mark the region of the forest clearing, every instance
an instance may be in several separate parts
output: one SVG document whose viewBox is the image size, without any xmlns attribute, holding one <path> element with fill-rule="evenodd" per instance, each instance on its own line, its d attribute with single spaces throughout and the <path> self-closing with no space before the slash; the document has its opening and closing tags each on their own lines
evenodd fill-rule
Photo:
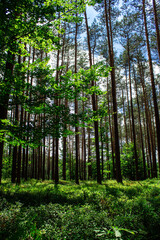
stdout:
<svg viewBox="0 0 160 240">
<path fill-rule="evenodd" d="M 109 239 L 138 240 L 158 240 L 160 235 L 160 180 L 152 179 L 138 182 L 125 180 L 122 185 L 113 180 L 109 180 L 100 185 L 92 181 L 87 182 L 83 181 L 78 186 L 73 182 L 61 181 L 59 185 L 54 185 L 52 181 L 43 181 L 31 180 L 20 185 L 11 184 L 7 181 L 3 181 L 0 187 L 0 209 L 1 213 L 0 218 L 0 239 L 17 240 L 23 239 L 28 240 L 35 239 L 39 240 L 44 239 L 65 240 L 93 240 Z"/>
</svg>

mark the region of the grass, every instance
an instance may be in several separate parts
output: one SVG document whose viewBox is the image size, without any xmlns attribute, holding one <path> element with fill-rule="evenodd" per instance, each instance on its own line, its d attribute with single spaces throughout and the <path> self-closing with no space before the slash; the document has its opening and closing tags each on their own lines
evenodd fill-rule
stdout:
<svg viewBox="0 0 160 240">
<path fill-rule="evenodd" d="M 5 240 L 37 239 L 74 240 L 110 239 L 137 240 L 158 240 L 160 235 L 160 181 L 155 179 L 137 182 L 125 181 L 121 185 L 112 180 L 108 181 L 101 185 L 99 185 L 94 182 L 81 182 L 79 186 L 71 182 L 61 181 L 59 185 L 54 185 L 52 181 L 43 181 L 32 180 L 23 183 L 19 186 L 14 184 L 9 183 L 9 181 L 2 181 L 0 188 L 0 239 Z"/>
</svg>

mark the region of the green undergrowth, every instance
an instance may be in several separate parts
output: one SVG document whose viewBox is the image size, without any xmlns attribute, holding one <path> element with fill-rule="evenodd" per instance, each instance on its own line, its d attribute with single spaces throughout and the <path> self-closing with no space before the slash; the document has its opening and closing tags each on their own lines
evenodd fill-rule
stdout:
<svg viewBox="0 0 160 240">
<path fill-rule="evenodd" d="M 159 239 L 160 233 L 160 181 L 155 179 L 137 182 L 125 181 L 121 185 L 112 180 L 104 182 L 101 186 L 93 182 L 81 182 L 79 186 L 72 182 L 61 181 L 59 185 L 54 185 L 53 181 L 43 181 L 31 180 L 20 185 L 12 184 L 7 181 L 2 181 L 0 188 L 0 239 L 5 240 L 35 239 L 76 240 L 108 239 L 139 240 L 155 240 Z"/>
</svg>

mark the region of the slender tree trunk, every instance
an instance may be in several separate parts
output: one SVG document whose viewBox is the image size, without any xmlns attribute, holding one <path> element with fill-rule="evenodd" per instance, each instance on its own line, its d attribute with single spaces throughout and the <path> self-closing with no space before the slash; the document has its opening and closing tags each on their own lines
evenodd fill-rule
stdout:
<svg viewBox="0 0 160 240">
<path fill-rule="evenodd" d="M 13 152 L 12 167 L 12 174 L 11 179 L 12 183 L 15 183 L 16 182 L 17 172 L 17 161 L 18 153 L 18 149 L 17 145 L 13 147 Z M 19 114 L 18 105 L 16 102 L 15 111 L 15 124 L 18 124 L 19 118 Z M 17 95 L 16 97 L 16 101 L 18 101 Z"/>
<path fill-rule="evenodd" d="M 26 158 L 26 150 L 24 147 L 22 150 L 22 177 L 24 180 L 25 176 L 25 172 Z M 26 111 L 24 111 L 24 118 L 23 123 L 24 121 L 24 127 L 26 127 Z M 24 140 L 26 140 L 26 137 L 24 137 Z"/>
<path fill-rule="evenodd" d="M 99 144 L 99 138 L 98 125 L 98 121 L 94 121 L 95 138 L 96 155 L 97 174 L 97 183 L 101 184 L 101 178 L 100 165 L 100 161 Z M 92 58 L 91 54 L 90 39 L 88 24 L 87 16 L 86 11 L 84 12 L 85 18 L 86 27 L 87 33 L 87 38 L 88 44 L 89 56 L 90 68 L 92 65 Z M 98 108 L 97 110 L 96 97 L 95 93 L 93 93 L 92 96 L 92 103 L 93 111 L 96 112 L 97 112 Z M 92 81 L 92 86 L 94 86 L 94 81 Z"/>
<path fill-rule="evenodd" d="M 81 160 L 81 164 L 80 168 L 81 172 L 80 177 L 81 180 L 84 180 L 84 139 L 83 130 L 83 126 L 82 129 L 82 134 L 81 147 L 82 145 L 81 150 L 81 157 L 82 155 Z"/>
<path fill-rule="evenodd" d="M 21 178 L 21 170 L 22 154 L 22 145 L 20 145 L 18 149 L 18 156 L 17 171 L 17 184 L 20 184 Z M 21 105 L 21 109 L 20 114 L 21 112 L 20 119 L 20 125 L 21 129 L 23 127 L 23 123 L 24 111 L 23 107 Z M 21 64 L 21 56 L 19 55 L 18 59 L 18 63 Z M 23 63 L 25 63 L 26 59 L 25 55 L 23 58 Z M 23 94 L 24 96 L 24 92 L 23 90 Z M 26 50 L 26 45 L 25 48 Z"/>
<path fill-rule="evenodd" d="M 132 129 L 131 125 L 132 127 L 131 120 L 130 108 L 129 101 L 128 90 L 127 75 L 127 69 L 125 66 L 125 76 L 126 80 L 125 85 L 126 83 L 126 89 L 127 103 L 128 110 L 129 120 L 129 129 L 131 142 L 133 142 L 132 130 L 130 129 Z"/>
<path fill-rule="evenodd" d="M 71 152 L 71 140 L 69 135 L 69 151 L 68 149 L 69 157 L 69 171 L 70 181 L 72 178 L 72 165 Z M 69 125 L 69 129 L 70 131 L 70 127 Z"/>
<path fill-rule="evenodd" d="M 56 150 L 55 154 L 56 152 L 55 165 L 55 184 L 58 184 L 59 182 L 59 166 L 58 162 L 59 158 L 59 140 L 57 136 L 56 139 Z"/>
<path fill-rule="evenodd" d="M 58 125 L 59 123 L 59 119 L 57 115 L 56 118 L 56 132 L 55 145 L 56 149 L 55 154 L 55 184 L 58 184 L 59 182 L 59 135 L 58 137 L 59 133 Z M 58 82 L 59 72 L 58 70 L 59 66 L 59 58 L 60 52 L 58 49 L 57 56 L 57 64 L 56 79 L 56 83 L 58 86 Z M 58 108 L 59 103 L 58 102 L 58 97 L 56 94 L 55 104 Z"/>
<path fill-rule="evenodd" d="M 26 163 L 25 166 L 25 179 L 27 182 L 28 176 L 28 159 L 29 153 L 29 149 L 28 144 L 26 148 L 25 162 Z"/>
<path fill-rule="evenodd" d="M 147 133 L 147 137 L 148 147 L 149 159 L 151 174 L 152 179 L 154 176 L 153 163 L 152 158 L 154 157 L 152 149 L 153 148 L 151 143 L 152 139 L 150 139 L 150 137 L 149 128 L 148 123 L 146 118 Z"/>
<path fill-rule="evenodd" d="M 53 136 L 52 137 L 52 180 L 55 180 L 55 142 L 54 144 L 55 140 Z"/>
<path fill-rule="evenodd" d="M 142 151 L 143 163 L 144 179 L 145 179 L 147 178 L 146 167 L 145 155 L 144 148 L 144 144 L 143 137 L 142 128 L 141 119 L 140 110 L 139 101 L 137 88 L 137 84 L 135 76 L 135 72 L 134 75 L 135 84 L 136 96 L 137 101 L 138 113 L 138 118 L 139 122 L 140 134 L 141 143 Z"/>
<path fill-rule="evenodd" d="M 143 66 L 140 67 L 140 63 L 138 62 L 139 69 L 141 78 L 141 82 L 143 90 L 145 105 L 145 110 L 147 125 L 149 128 L 149 132 L 151 143 L 152 160 L 153 162 L 153 177 L 157 177 L 157 168 L 156 157 L 155 150 L 153 142 L 153 138 L 152 127 L 151 120 L 149 112 L 148 102 L 147 99 L 147 95 L 144 82 L 144 77 Z"/>
<path fill-rule="evenodd" d="M 48 158 L 47 169 L 48 181 L 50 178 L 50 134 L 48 137 Z"/>
<path fill-rule="evenodd" d="M 82 142 L 83 146 L 83 179 L 86 180 L 86 136 L 85 127 L 82 128 L 83 140 Z M 82 103 L 83 105 L 83 113 L 85 110 L 84 102 Z M 83 96 L 84 98 L 84 94 L 83 92 Z M 84 125 L 84 122 L 83 123 Z"/>
<path fill-rule="evenodd" d="M 104 156 L 103 151 L 104 147 L 103 134 L 101 130 L 101 156 L 102 170 L 102 181 L 104 177 Z M 102 130 L 103 125 L 102 127 L 102 118 L 100 124 Z"/>
<path fill-rule="evenodd" d="M 42 147 L 40 146 L 38 146 L 38 180 L 42 178 Z M 42 127 L 41 124 L 41 115 L 39 115 L 38 118 L 38 124 L 40 128 Z M 26 157 L 28 158 L 27 155 Z M 26 163 L 27 165 L 27 160 Z"/>
<path fill-rule="evenodd" d="M 17 183 L 20 184 L 21 174 L 21 169 L 22 155 L 22 145 L 20 145 L 18 149 L 18 158 L 17 173 Z M 23 109 L 21 106 L 21 114 L 20 121 L 20 125 L 22 128 L 23 116 Z"/>
<path fill-rule="evenodd" d="M 9 100 L 10 90 L 10 86 L 12 79 L 14 63 L 15 55 L 13 55 L 9 50 L 8 53 L 6 64 L 4 80 L 5 85 L 4 94 L 5 92 L 4 96 L 1 97 L 0 108 L 0 128 L 2 128 L 1 121 L 2 120 L 7 119 L 8 102 Z M 1 185 L 2 173 L 2 167 L 3 151 L 4 143 L 2 140 L 0 143 L 0 183 Z"/>
<path fill-rule="evenodd" d="M 151 114 L 150 114 L 152 126 L 153 138 L 153 143 L 155 147 L 156 150 L 156 128 L 154 118 L 154 111 L 152 105 L 153 107 L 151 99 L 148 99 L 148 103 L 150 104 L 148 104 L 150 108 L 149 110 Z"/>
<path fill-rule="evenodd" d="M 125 134 L 126 142 L 128 145 L 128 133 L 127 129 L 126 116 L 125 107 L 124 103 L 124 99 L 123 86 L 122 89 L 122 96 L 123 110 L 124 121 L 125 129 Z"/>
<path fill-rule="evenodd" d="M 63 180 L 66 180 L 66 172 L 67 156 L 67 137 L 63 137 Z M 68 72 L 69 60 L 69 49 L 68 49 L 67 64 L 66 68 L 66 72 Z M 67 110 L 68 106 L 68 100 L 69 99 L 65 98 L 65 107 Z M 67 130 L 67 126 L 66 122 L 64 126 L 65 130 Z M 62 55 L 62 61 L 63 59 L 63 53 Z M 64 41 L 65 43 L 65 38 Z M 63 45 L 64 47 L 64 44 Z"/>
<path fill-rule="evenodd" d="M 91 157 L 91 143 L 90 132 L 90 128 L 89 127 L 87 128 L 88 134 L 88 181 L 91 177 L 92 179 L 92 172 Z"/>
<path fill-rule="evenodd" d="M 160 170 L 160 128 L 159 113 L 157 101 L 157 97 L 156 92 L 155 83 L 153 70 L 152 61 L 150 49 L 149 39 L 148 32 L 146 16 L 145 5 L 145 0 L 143 0 L 143 12 L 144 22 L 146 38 L 147 46 L 148 55 L 149 63 L 150 74 L 152 87 L 153 100 L 154 104 L 155 119 L 156 125 L 157 140 L 158 150 L 158 154 L 159 168 L 159 172 Z M 155 178 L 157 176 L 156 172 L 155 174 Z"/>
<path fill-rule="evenodd" d="M 66 180 L 66 158 L 67 146 L 66 141 L 67 143 L 67 138 L 65 137 L 63 137 L 63 180 Z"/>
<path fill-rule="evenodd" d="M 160 59 L 160 35 L 158 22 L 157 11 L 156 2 L 157 1 L 153 0 L 153 6 L 154 14 L 155 22 L 156 30 L 157 44 L 158 51 L 159 57 L 159 61 Z"/>
<path fill-rule="evenodd" d="M 78 104 L 77 97 L 75 97 L 75 112 L 77 124 L 75 128 L 75 143 L 76 159 L 76 163 L 75 178 L 76 184 L 79 184 L 79 136 L 78 131 L 79 133 L 78 122 Z M 75 73 L 77 73 L 77 40 L 78 28 L 78 24 L 76 23 L 75 39 Z M 77 14 L 76 15 L 77 17 Z"/>
<path fill-rule="evenodd" d="M 21 178 L 21 160 L 22 152 L 22 148 L 21 144 L 18 148 L 18 158 L 17 171 L 17 184 L 20 184 Z"/>
<path fill-rule="evenodd" d="M 67 155 L 67 137 L 63 137 L 63 180 L 66 180 L 66 169 Z M 68 105 L 68 101 L 69 100 L 65 99 L 65 106 L 67 109 Z M 67 125 L 65 123 L 65 129 L 67 129 Z"/>
<path fill-rule="evenodd" d="M 114 149 L 114 145 L 113 132 L 113 128 L 110 115 L 112 111 L 112 107 L 110 105 L 110 100 L 108 92 L 107 94 L 108 109 L 109 115 L 109 129 L 110 133 L 111 147 L 112 158 L 113 174 L 113 179 L 116 179 L 116 175 L 115 162 Z M 109 91 L 109 87 L 108 84 L 109 86 L 108 81 L 108 77 L 107 79 L 107 92 Z"/>
<path fill-rule="evenodd" d="M 32 155 L 32 159 L 31 172 L 31 178 L 35 178 L 34 174 L 35 172 L 35 149 L 33 149 Z"/>
<path fill-rule="evenodd" d="M 107 170 L 108 171 L 107 174 L 107 179 L 110 179 L 110 164 L 109 159 L 110 161 L 109 152 L 109 131 L 108 133 L 109 129 L 108 126 L 109 116 L 108 119 L 106 115 L 105 118 L 105 124 L 107 128 L 106 135 L 106 156 Z M 109 113 L 109 108 L 108 110 L 108 115 Z M 106 94 L 108 95 L 108 93 Z M 108 100 L 108 96 L 107 97 Z"/>
<path fill-rule="evenodd" d="M 86 180 L 86 137 L 85 128 L 83 128 L 83 150 L 84 148 L 83 155 L 84 153 L 83 158 L 83 166 L 84 174 L 82 175 L 84 175 L 83 179 Z"/>
<path fill-rule="evenodd" d="M 152 165 L 151 152 L 150 139 L 149 135 L 148 120 L 144 118 L 146 117 L 144 115 L 146 114 L 143 114 L 143 122 L 145 137 L 146 153 L 147 158 L 148 170 L 148 177 L 150 177 L 150 173 L 151 173 L 151 177 L 153 177 L 153 169 Z M 142 96 L 142 98 L 142 109 L 144 113 L 143 98 Z"/>
<path fill-rule="evenodd" d="M 38 179 L 42 179 L 42 146 L 39 146 L 38 149 L 38 167 L 39 165 L 38 170 Z"/>
<path fill-rule="evenodd" d="M 22 177 L 24 180 L 25 174 L 25 148 L 23 148 L 22 151 Z"/>
<path fill-rule="evenodd" d="M 46 156 L 46 152 L 45 145 L 46 144 L 45 140 L 45 136 L 44 135 L 43 142 L 43 163 L 42 176 L 42 180 L 45 180 L 45 163 L 46 159 L 45 161 Z M 43 129 L 45 135 L 45 114 L 44 112 L 43 121 Z"/>
<path fill-rule="evenodd" d="M 133 139 L 134 143 L 134 156 L 135 160 L 136 176 L 136 180 L 139 180 L 138 165 L 138 157 L 137 153 L 136 138 L 135 126 L 134 119 L 133 107 L 132 94 L 132 90 L 131 75 L 130 59 L 129 41 L 128 39 L 127 41 L 127 46 L 128 44 L 127 48 L 128 58 L 129 76 L 129 79 L 130 93 L 131 110 L 132 124 Z"/>
<path fill-rule="evenodd" d="M 117 108 L 116 91 L 115 71 L 114 64 L 114 58 L 113 47 L 112 30 L 110 33 L 111 27 L 111 20 L 109 26 L 108 15 L 106 0 L 104 0 L 105 10 L 105 15 L 107 34 L 109 51 L 110 65 L 112 68 L 111 75 L 112 89 L 113 107 L 114 126 L 114 138 L 115 148 L 116 166 L 116 178 L 117 182 L 122 182 L 121 169 L 120 157 L 119 140 L 118 125 Z M 110 7 L 109 9 L 109 16 L 110 14 Z"/>
<path fill-rule="evenodd" d="M 24 175 L 26 182 L 28 178 L 28 171 L 29 155 L 29 149 L 28 144 L 26 148 L 25 161 L 25 173 L 24 171 L 25 177 Z M 30 113 L 26 114 L 28 113 L 25 113 L 25 121 L 27 118 L 27 123 L 26 123 L 28 128 L 29 128 L 30 120 Z M 28 71 L 27 78 L 27 84 L 29 84 L 29 78 L 30 80 L 29 73 Z M 29 95 L 29 90 L 27 86 L 27 88 L 26 95 L 31 97 L 30 93 Z M 26 139 L 28 143 L 29 137 L 29 130 L 27 130 L 27 139 Z M 28 68 L 30 64 L 30 57 L 29 55 Z M 30 56 L 31 54 L 31 48 L 30 46 L 29 50 Z M 31 87 L 32 85 L 32 77 L 31 79 Z M 33 56 L 33 62 L 34 60 L 34 54 Z"/>
</svg>

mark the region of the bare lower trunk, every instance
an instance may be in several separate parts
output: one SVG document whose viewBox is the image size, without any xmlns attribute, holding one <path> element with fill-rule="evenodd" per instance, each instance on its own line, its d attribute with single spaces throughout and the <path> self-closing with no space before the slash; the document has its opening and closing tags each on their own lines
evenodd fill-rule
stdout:
<svg viewBox="0 0 160 240">
<path fill-rule="evenodd" d="M 157 168 L 156 157 L 154 145 L 153 140 L 152 126 L 151 121 L 149 110 L 147 98 L 147 95 L 144 82 L 144 79 L 143 66 L 139 67 L 141 76 L 141 80 L 143 91 L 144 96 L 145 108 L 146 119 L 147 123 L 146 122 L 149 132 L 149 136 L 148 136 L 150 140 L 152 157 L 153 165 L 153 177 L 157 177 Z"/>
<path fill-rule="evenodd" d="M 141 119 L 140 110 L 139 101 L 137 87 L 137 83 L 135 78 L 135 84 L 136 96 L 137 102 L 138 112 L 138 116 L 139 124 L 140 132 L 141 146 L 142 150 L 143 164 L 144 178 L 145 179 L 147 178 L 146 167 L 145 155 L 144 148 L 144 144 L 143 137 L 142 128 Z"/>
<path fill-rule="evenodd" d="M 4 80 L 5 85 L 5 89 L 3 90 L 4 94 L 5 95 L 1 96 L 0 107 L 0 128 L 2 128 L 2 125 L 1 120 L 7 119 L 8 101 L 9 101 L 10 89 L 11 82 L 13 73 L 14 61 L 15 55 L 13 55 L 9 50 L 8 53 L 6 65 Z M 0 183 L 1 185 L 2 173 L 2 168 L 3 150 L 4 144 L 3 140 L 1 140 L 0 145 Z"/>
</svg>

